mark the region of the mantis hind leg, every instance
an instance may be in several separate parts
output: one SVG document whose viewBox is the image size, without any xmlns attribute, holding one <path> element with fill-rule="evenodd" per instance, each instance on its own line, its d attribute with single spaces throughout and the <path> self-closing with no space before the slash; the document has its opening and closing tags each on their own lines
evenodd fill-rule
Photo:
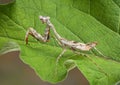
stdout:
<svg viewBox="0 0 120 85">
<path fill-rule="evenodd" d="M 56 60 L 55 69 L 55 77 L 57 74 L 57 68 L 59 60 L 66 51 L 66 48 L 63 49 L 63 50 L 59 55 Z"/>
</svg>

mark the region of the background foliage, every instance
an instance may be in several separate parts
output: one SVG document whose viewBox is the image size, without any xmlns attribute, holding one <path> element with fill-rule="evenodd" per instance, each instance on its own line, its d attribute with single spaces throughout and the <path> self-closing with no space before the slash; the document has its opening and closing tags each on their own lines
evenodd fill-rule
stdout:
<svg viewBox="0 0 120 85">
<path fill-rule="evenodd" d="M 19 43 L 21 49 L 21 53 L 20 58 L 26 63 L 32 67 L 40 77 L 42 79 L 46 81 L 48 81 L 52 83 L 56 83 L 62 80 L 66 77 L 68 70 L 70 66 L 74 63 L 85 76 L 87 78 L 91 85 L 112 85 L 119 81 L 120 79 L 120 44 L 120 1 L 118 0 L 16 0 L 16 2 L 15 3 L 3 6 L 0 6 L 0 47 L 2 50 L 2 47 L 5 43 L 10 41 Z M 45 26 L 39 21 L 38 16 L 40 15 L 44 15 L 49 16 L 51 17 L 51 21 L 55 26 L 56 29 L 61 36 L 66 38 L 70 40 L 73 40 L 86 43 L 88 42 L 97 41 L 98 43 L 97 48 L 105 55 L 111 59 L 107 59 L 100 57 L 100 55 L 94 50 L 92 50 L 92 54 L 90 54 L 90 57 L 106 72 L 109 76 L 104 75 L 104 73 L 99 70 L 96 65 L 93 64 L 88 58 L 84 56 L 76 55 L 69 50 L 63 55 L 59 62 L 59 64 L 57 68 L 58 70 L 57 75 L 54 75 L 55 71 L 55 62 L 57 57 L 60 53 L 62 50 L 57 43 L 54 38 L 51 37 L 51 38 L 50 42 L 43 44 L 45 43 L 40 43 L 33 38 L 31 36 L 29 40 L 29 45 L 25 45 L 24 37 L 27 29 L 30 27 L 34 27 L 39 33 L 43 33 L 44 31 Z M 66 68 L 64 64 L 66 61 L 69 67 L 67 68 Z M 73 61 L 70 64 L 69 61 Z M 53 33 L 50 34 L 53 35 Z M 14 45 L 16 44 L 11 44 Z M 12 46 L 15 47 L 17 46 Z"/>
</svg>

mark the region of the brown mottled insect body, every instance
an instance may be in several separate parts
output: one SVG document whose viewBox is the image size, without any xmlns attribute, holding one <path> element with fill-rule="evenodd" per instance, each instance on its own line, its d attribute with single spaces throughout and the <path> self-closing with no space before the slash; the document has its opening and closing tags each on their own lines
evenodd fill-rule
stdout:
<svg viewBox="0 0 120 85">
<path fill-rule="evenodd" d="M 60 58 L 66 51 L 66 49 L 69 49 L 73 51 L 89 51 L 93 48 L 95 48 L 98 53 L 99 53 L 104 56 L 99 50 L 97 50 L 98 49 L 94 47 L 97 45 L 97 42 L 88 43 L 88 44 L 78 42 L 72 41 L 66 39 L 61 37 L 57 32 L 54 26 L 50 21 L 50 17 L 41 16 L 39 17 L 43 24 L 46 24 L 46 27 L 45 32 L 43 36 L 41 34 L 37 33 L 35 29 L 31 28 L 30 27 L 26 33 L 25 40 L 26 40 L 26 44 L 28 44 L 28 36 L 30 35 L 37 39 L 38 41 L 47 42 L 50 38 L 50 28 L 52 30 L 55 36 L 55 38 L 59 44 L 63 49 L 63 50 L 57 58 L 56 63 L 56 67 Z M 102 72 L 106 74 L 98 65 L 96 65 Z M 87 54 L 86 56 L 95 64 L 97 63 L 93 62 L 93 60 L 91 60 L 91 59 Z"/>
</svg>

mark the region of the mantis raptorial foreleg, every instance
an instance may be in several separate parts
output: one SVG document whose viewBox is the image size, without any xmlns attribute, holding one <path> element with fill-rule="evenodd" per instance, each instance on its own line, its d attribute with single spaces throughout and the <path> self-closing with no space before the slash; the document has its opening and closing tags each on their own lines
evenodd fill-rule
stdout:
<svg viewBox="0 0 120 85">
<path fill-rule="evenodd" d="M 47 25 L 43 36 L 36 31 L 35 29 L 31 28 L 28 29 L 26 33 L 25 38 L 26 44 L 28 44 L 28 36 L 30 35 L 37 39 L 38 41 L 47 42 L 48 42 L 48 41 L 50 37 L 49 33 L 50 35 L 50 27 L 51 26 Z M 48 22 L 46 21 L 51 17 L 47 17 L 44 19 L 42 19 L 42 22 L 44 23 Z"/>
<path fill-rule="evenodd" d="M 79 51 L 89 51 L 94 48 L 95 48 L 95 47 L 97 44 L 97 42 L 93 42 L 88 44 L 78 42 L 72 41 L 66 39 L 61 37 L 57 32 L 54 26 L 50 21 L 50 17 L 47 17 L 41 16 L 39 17 L 42 22 L 46 24 L 46 30 L 44 36 L 43 36 L 35 31 L 33 28 L 28 29 L 28 30 L 25 37 L 26 43 L 27 45 L 28 41 L 28 36 L 31 35 L 36 38 L 36 39 L 40 41 L 47 42 L 49 39 L 50 29 L 54 31 L 53 32 L 55 36 L 55 38 L 61 47 L 64 49 L 58 57 L 57 56 L 56 63 L 56 67 L 57 65 L 59 60 L 64 53 L 65 53 L 66 49 L 67 48 L 71 50 L 76 52 Z M 87 54 L 87 57 L 101 70 L 106 76 L 106 73 L 92 60 Z M 102 56 L 103 54 L 99 51 L 97 49 L 97 52 L 101 54 Z"/>
</svg>

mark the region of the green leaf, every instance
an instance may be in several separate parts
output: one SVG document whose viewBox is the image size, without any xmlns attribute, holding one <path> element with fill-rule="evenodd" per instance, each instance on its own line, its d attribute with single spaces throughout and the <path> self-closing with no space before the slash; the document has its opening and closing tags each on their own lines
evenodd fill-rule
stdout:
<svg viewBox="0 0 120 85">
<path fill-rule="evenodd" d="M 8 42 L 4 44 L 4 45 L 0 50 L 0 55 L 6 54 L 6 53 L 14 51 L 20 51 L 20 48 L 18 44 L 14 42 Z"/>
<path fill-rule="evenodd" d="M 97 1 L 91 0 L 38 0 L 16 0 L 16 3 L 7 6 L 1 7 L 0 8 L 0 48 L 2 47 L 4 43 L 9 42 L 9 41 L 16 42 L 20 45 L 21 49 L 21 54 L 20 58 L 31 67 L 35 70 L 35 71 L 40 77 L 40 78 L 44 80 L 52 83 L 56 83 L 62 80 L 66 77 L 68 71 L 76 65 L 82 73 L 83 73 L 90 83 L 90 85 L 113 85 L 117 83 L 120 79 L 120 24 L 120 4 L 119 0 L 95 0 Z M 86 43 L 94 41 L 98 41 L 98 45 L 96 47 L 99 51 L 103 53 L 108 59 L 103 58 L 96 50 L 92 50 L 92 54 L 89 54 L 90 58 L 83 56 L 74 54 L 72 51 L 68 50 L 62 57 L 59 61 L 56 70 L 56 60 L 57 56 L 61 53 L 62 49 L 57 43 L 54 38 L 51 37 L 51 38 L 50 42 L 46 43 L 40 43 L 30 36 L 29 39 L 29 45 L 25 45 L 25 41 L 24 40 L 25 34 L 28 28 L 31 27 L 35 28 L 39 33 L 43 33 L 44 31 L 45 26 L 39 21 L 38 16 L 40 15 L 44 15 L 49 16 L 51 17 L 51 21 L 54 25 L 58 33 L 63 37 L 69 40 L 73 40 Z M 93 61 L 97 63 L 97 67 L 93 62 Z M 106 77 L 105 73 L 109 74 Z M 98 69 L 102 67 L 102 70 Z M 56 73 L 55 75 L 56 71 L 57 69 L 57 75 Z M 53 33 L 50 34 L 53 35 Z"/>
<path fill-rule="evenodd" d="M 64 62 L 64 64 L 68 70 L 69 72 L 72 68 L 73 70 L 76 66 L 76 64 L 74 60 L 69 60 L 71 59 L 67 60 Z"/>
</svg>

